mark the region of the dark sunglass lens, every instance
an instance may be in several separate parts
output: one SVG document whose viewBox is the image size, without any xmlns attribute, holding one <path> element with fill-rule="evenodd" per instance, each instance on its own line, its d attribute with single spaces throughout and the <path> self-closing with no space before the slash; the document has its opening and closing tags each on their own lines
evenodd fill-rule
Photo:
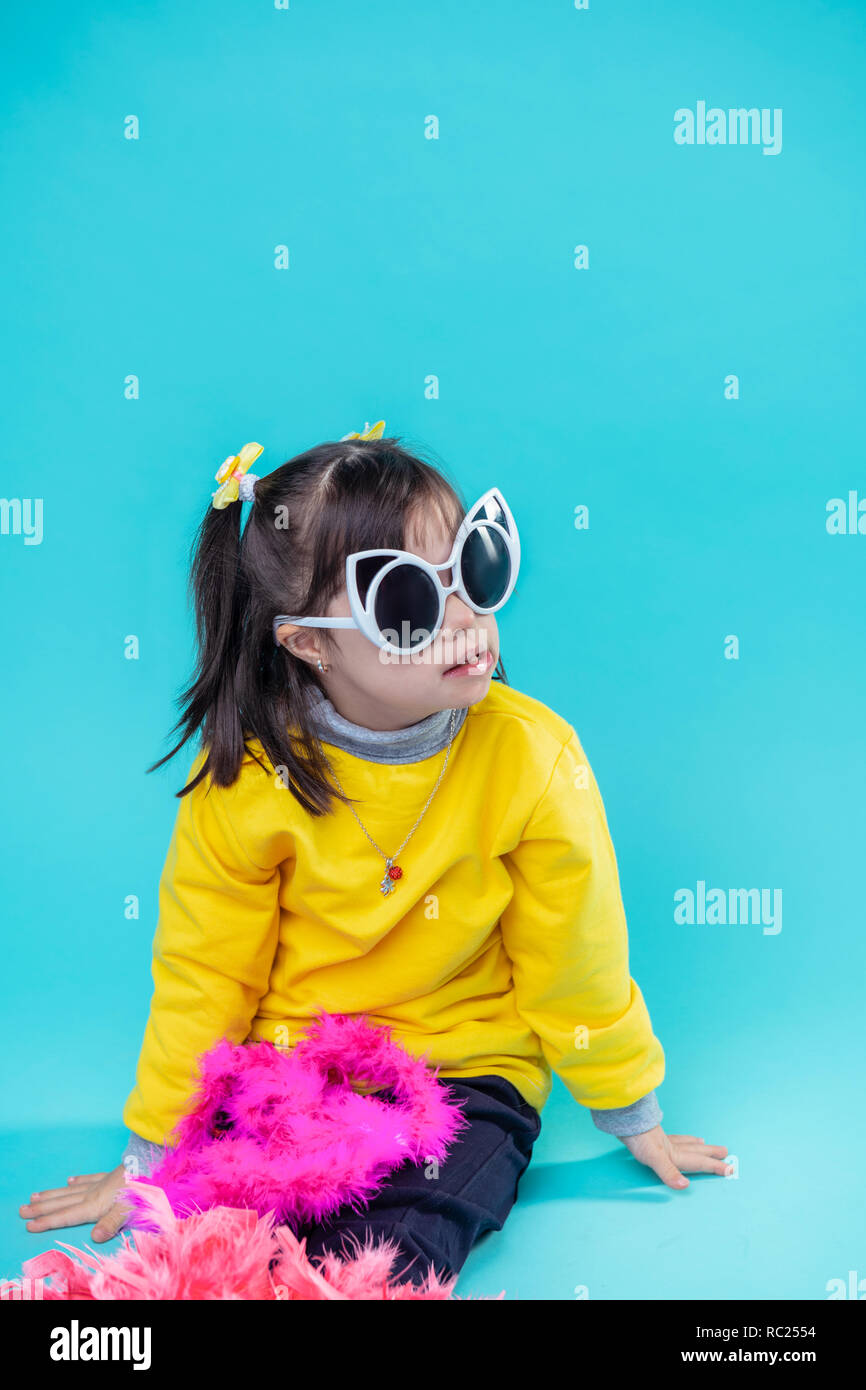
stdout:
<svg viewBox="0 0 866 1390">
<path fill-rule="evenodd" d="M 379 628 L 388 634 L 393 644 L 404 649 L 420 645 L 421 641 L 434 630 L 439 611 L 439 599 L 436 586 L 428 574 L 415 565 L 401 564 L 385 575 L 377 591 L 374 606 L 374 615 Z"/>
<path fill-rule="evenodd" d="M 484 504 L 483 515 L 481 510 L 473 514 L 473 520 L 487 520 L 497 523 L 507 534 L 512 533 L 507 518 L 499 503 L 492 497 Z"/>
<path fill-rule="evenodd" d="M 503 536 L 492 527 L 480 526 L 469 534 L 462 550 L 461 569 L 464 588 L 473 602 L 481 608 L 492 608 L 501 600 L 508 587 L 511 574 L 511 560 L 507 544 Z"/>
<path fill-rule="evenodd" d="M 378 572 L 393 559 L 393 555 L 386 554 L 372 557 L 366 557 L 357 561 L 355 570 L 358 593 L 362 604 L 366 606 L 367 596 L 370 585 Z"/>
</svg>

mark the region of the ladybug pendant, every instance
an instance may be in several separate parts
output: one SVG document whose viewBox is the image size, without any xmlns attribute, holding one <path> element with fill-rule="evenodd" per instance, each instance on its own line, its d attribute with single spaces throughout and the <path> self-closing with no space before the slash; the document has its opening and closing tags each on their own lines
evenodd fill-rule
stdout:
<svg viewBox="0 0 866 1390">
<path fill-rule="evenodd" d="M 388 896 L 394 889 L 396 885 L 396 881 L 402 877 L 403 871 L 401 867 L 395 864 L 389 859 L 386 863 L 386 872 L 380 884 L 380 890 L 384 896 Z"/>
</svg>

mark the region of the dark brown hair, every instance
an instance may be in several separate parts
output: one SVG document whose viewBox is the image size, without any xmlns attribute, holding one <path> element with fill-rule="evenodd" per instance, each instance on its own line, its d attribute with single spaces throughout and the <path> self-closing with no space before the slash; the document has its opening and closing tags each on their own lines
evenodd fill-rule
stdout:
<svg viewBox="0 0 866 1390">
<path fill-rule="evenodd" d="M 245 527 L 241 531 L 241 501 L 219 510 L 209 506 L 198 530 L 191 553 L 190 596 L 196 615 L 197 659 L 193 679 L 177 698 L 183 712 L 171 731 L 184 730 L 179 742 L 147 771 L 154 771 L 174 756 L 198 730 L 208 754 L 196 776 L 175 795 L 184 797 L 208 774 L 215 784 L 228 787 L 237 779 L 249 736 L 257 738 L 274 768 L 283 768 L 285 783 L 298 802 L 314 816 L 331 811 L 334 797 L 347 800 L 330 780 L 324 754 L 310 718 L 314 685 L 324 690 L 313 667 L 274 642 L 272 620 L 280 612 L 304 617 L 322 613 L 345 585 L 345 556 L 365 548 L 406 548 L 407 525 L 434 509 L 453 533 L 468 508 L 459 490 L 439 468 L 403 448 L 397 437 L 320 443 L 259 478 Z M 334 647 L 328 629 L 319 630 L 323 649 Z M 501 659 L 492 678 L 508 682 Z"/>
</svg>

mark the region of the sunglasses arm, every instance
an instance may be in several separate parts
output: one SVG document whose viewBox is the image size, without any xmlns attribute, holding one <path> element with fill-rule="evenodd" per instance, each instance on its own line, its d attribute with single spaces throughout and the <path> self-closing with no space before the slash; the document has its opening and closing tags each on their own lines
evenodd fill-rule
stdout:
<svg viewBox="0 0 866 1390">
<path fill-rule="evenodd" d="M 279 644 L 276 635 L 276 629 L 285 622 L 300 626 L 332 628 L 352 628 L 356 627 L 355 619 L 350 616 L 344 617 L 294 617 L 286 615 L 279 615 L 273 619 L 272 629 L 275 643 Z"/>
</svg>

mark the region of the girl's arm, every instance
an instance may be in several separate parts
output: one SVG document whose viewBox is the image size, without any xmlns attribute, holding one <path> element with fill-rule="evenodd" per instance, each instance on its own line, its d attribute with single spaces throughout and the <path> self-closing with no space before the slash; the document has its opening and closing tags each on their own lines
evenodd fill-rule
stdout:
<svg viewBox="0 0 866 1390">
<path fill-rule="evenodd" d="M 205 777 L 181 802 L 160 882 L 158 923 L 153 946 L 153 993 L 134 1085 L 122 1115 L 129 1129 L 146 1140 L 162 1145 L 190 1102 L 198 1077 L 196 1059 L 221 1038 L 242 1042 L 268 985 L 279 934 L 279 868 L 255 863 L 243 842 L 243 817 L 234 788 L 220 788 Z M 194 761 L 190 776 L 197 772 L 203 752 Z"/>
<path fill-rule="evenodd" d="M 597 1114 L 635 1106 L 626 1116 L 611 1116 L 611 1132 L 633 1134 L 658 1124 L 661 1114 L 653 1091 L 664 1079 L 665 1059 L 640 990 L 629 974 L 627 927 L 614 851 L 598 786 L 574 729 L 554 762 L 547 785 L 525 828 L 520 843 L 505 857 L 514 885 L 513 897 L 501 920 L 502 941 L 512 962 L 517 1009 L 539 1038 L 546 1059 L 577 1101 Z"/>
<path fill-rule="evenodd" d="M 222 1037 L 243 1041 L 269 980 L 279 930 L 279 867 L 260 866 L 248 855 L 241 832 L 255 806 L 241 807 L 235 787 L 222 789 L 205 779 L 181 801 L 160 882 L 159 911 L 153 954 L 154 989 L 133 1091 L 124 1107 L 124 1120 L 141 1141 L 126 1148 L 125 1161 L 109 1172 L 71 1176 L 64 1188 L 39 1191 L 18 1210 L 31 1233 L 94 1222 L 90 1237 L 99 1244 L 111 1239 L 125 1223 L 128 1212 L 123 1193 L 127 1177 L 150 1169 L 150 1143 L 161 1145 L 189 1104 L 197 1082 L 196 1058 Z M 198 770 L 200 753 L 191 768 L 191 777 Z M 135 1163 L 144 1148 L 145 1163 Z M 255 786 L 248 794 L 255 803 Z"/>
</svg>

